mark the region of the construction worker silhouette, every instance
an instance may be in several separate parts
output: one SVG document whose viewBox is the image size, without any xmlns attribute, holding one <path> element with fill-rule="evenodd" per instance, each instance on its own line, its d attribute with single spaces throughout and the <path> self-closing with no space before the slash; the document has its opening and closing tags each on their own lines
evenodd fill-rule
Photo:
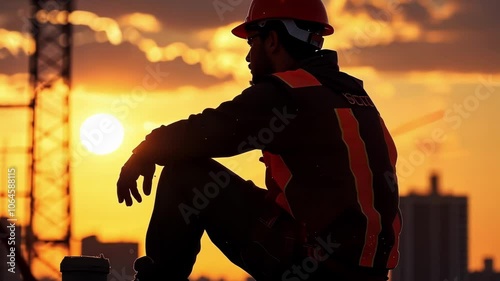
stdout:
<svg viewBox="0 0 500 281">
<path fill-rule="evenodd" d="M 229 260 L 258 280 L 336 280 L 340 281 L 387 280 L 389 270 L 395 267 L 398 261 L 398 239 L 402 224 L 395 167 L 397 154 L 395 145 L 374 103 L 363 88 L 362 81 L 339 71 L 336 51 L 322 49 L 323 37 L 334 33 L 321 0 L 253 0 L 246 21 L 232 30 L 233 34 L 248 41 L 250 48 L 247 58 L 252 75 L 252 85 L 233 99 L 172 124 L 155 129 L 134 149 L 131 157 L 123 166 L 117 183 L 118 199 L 129 207 L 134 200 L 143 201 L 135 183 L 140 176 L 144 177 L 144 193 L 149 196 L 155 164 L 163 166 L 156 192 L 155 203 L 146 237 L 146 270 L 136 265 L 136 280 L 151 280 L 152 276 L 164 276 L 163 280 L 188 280 L 200 248 L 200 239 L 204 231 Z M 261 160 L 266 167 L 266 188 L 259 188 L 251 181 L 246 181 L 212 158 L 234 156 L 251 150 L 262 150 Z"/>
</svg>

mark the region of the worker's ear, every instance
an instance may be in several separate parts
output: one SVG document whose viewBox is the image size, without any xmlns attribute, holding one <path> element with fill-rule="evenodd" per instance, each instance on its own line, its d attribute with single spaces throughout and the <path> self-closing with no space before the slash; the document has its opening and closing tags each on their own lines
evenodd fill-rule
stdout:
<svg viewBox="0 0 500 281">
<path fill-rule="evenodd" d="M 272 30 L 271 32 L 270 30 L 268 37 L 267 35 L 266 46 L 267 48 L 271 54 L 277 52 L 281 46 L 280 47 L 280 43 L 278 35 L 276 32 L 277 31 Z"/>
</svg>

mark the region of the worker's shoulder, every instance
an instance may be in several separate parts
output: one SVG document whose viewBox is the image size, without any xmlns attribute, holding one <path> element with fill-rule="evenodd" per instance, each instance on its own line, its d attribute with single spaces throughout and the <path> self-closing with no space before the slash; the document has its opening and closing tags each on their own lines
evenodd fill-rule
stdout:
<svg viewBox="0 0 500 281">
<path fill-rule="evenodd" d="M 277 78 L 272 75 L 269 75 L 262 77 L 256 82 L 252 84 L 242 92 L 244 93 L 261 94 L 275 94 L 280 93 L 282 89 L 283 91 L 283 86 L 279 83 Z"/>
<path fill-rule="evenodd" d="M 242 92 L 233 99 L 233 102 L 245 104 L 249 106 L 256 105 L 256 106 L 268 104 L 273 104 L 280 103 L 284 102 L 287 98 L 286 90 L 276 82 L 271 79 L 265 78 L 263 79 L 259 79 L 259 81 L 242 90 Z"/>
<path fill-rule="evenodd" d="M 298 88 L 316 86 L 321 86 L 321 83 L 313 74 L 301 68 L 300 69 L 278 72 L 268 75 L 259 78 L 258 82 L 251 86 L 246 90 L 252 91 L 267 92 L 279 92 L 287 89 L 288 88 Z"/>
<path fill-rule="evenodd" d="M 315 75 L 310 70 L 303 68 L 298 68 L 298 69 L 275 73 L 271 76 L 276 80 L 280 82 L 286 86 L 290 88 L 300 88 L 315 87 L 322 86 L 322 83 L 319 78 Z"/>
</svg>

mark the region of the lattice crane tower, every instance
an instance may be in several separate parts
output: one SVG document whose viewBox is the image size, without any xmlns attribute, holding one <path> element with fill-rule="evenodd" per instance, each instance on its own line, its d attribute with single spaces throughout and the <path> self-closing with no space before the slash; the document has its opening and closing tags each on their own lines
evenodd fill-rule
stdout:
<svg viewBox="0 0 500 281">
<path fill-rule="evenodd" d="M 31 135 L 32 139 L 31 160 L 31 170 L 29 226 L 27 228 L 26 249 L 28 253 L 28 260 L 32 269 L 48 269 L 54 272 L 59 272 L 59 265 L 65 255 L 69 254 L 70 250 L 71 230 L 71 209 L 70 186 L 71 179 L 70 166 L 70 143 L 69 104 L 71 85 L 71 61 L 72 27 L 69 21 L 69 16 L 72 11 L 73 5 L 73 0 L 31 0 L 32 34 L 36 46 L 35 51 L 30 57 L 30 83 L 33 90 L 33 95 L 30 106 L 32 111 Z M 40 275 L 34 270 L 35 276 Z"/>
</svg>

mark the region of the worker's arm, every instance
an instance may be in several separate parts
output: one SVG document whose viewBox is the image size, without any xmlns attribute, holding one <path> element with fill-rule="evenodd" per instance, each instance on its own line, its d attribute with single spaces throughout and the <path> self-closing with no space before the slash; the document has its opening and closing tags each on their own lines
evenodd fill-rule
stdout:
<svg viewBox="0 0 500 281">
<path fill-rule="evenodd" d="M 265 141 L 259 140 L 259 133 L 262 134 L 262 130 L 269 130 L 278 126 L 278 122 L 287 122 L 281 120 L 290 116 L 289 111 L 286 107 L 287 102 L 283 91 L 279 91 L 273 84 L 258 84 L 248 89 L 231 101 L 225 102 L 215 109 L 206 109 L 200 114 L 192 115 L 187 119 L 178 121 L 167 126 L 162 126 L 152 131 L 139 146 L 135 148 L 133 152 L 142 158 L 147 159 L 159 165 L 164 165 L 171 161 L 179 159 L 207 158 L 233 156 L 254 149 L 263 149 L 265 145 L 270 143 L 267 134 Z"/>
<path fill-rule="evenodd" d="M 162 126 L 152 131 L 139 146 L 133 150 L 133 154 L 122 168 L 117 184 L 118 200 L 121 204 L 124 200 L 127 206 L 132 206 L 132 196 L 139 202 L 143 201 L 137 188 L 137 180 L 141 174 L 144 178 L 143 189 L 145 194 L 149 196 L 152 186 L 152 179 L 155 169 L 155 164 L 166 165 L 170 162 L 182 159 L 189 159 L 223 157 L 240 154 L 255 149 L 266 149 L 275 143 L 279 136 L 295 115 L 291 114 L 291 110 L 288 105 L 289 101 L 286 97 L 286 92 L 271 83 L 263 83 L 249 88 L 231 101 L 225 102 L 215 109 L 207 109 L 200 113 L 166 126 Z"/>
</svg>

